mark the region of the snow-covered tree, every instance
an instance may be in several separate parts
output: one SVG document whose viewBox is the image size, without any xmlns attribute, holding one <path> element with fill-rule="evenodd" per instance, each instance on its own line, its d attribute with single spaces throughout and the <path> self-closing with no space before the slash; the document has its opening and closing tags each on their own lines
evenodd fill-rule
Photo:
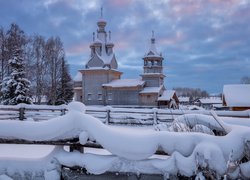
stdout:
<svg viewBox="0 0 250 180">
<path fill-rule="evenodd" d="M 29 80 L 25 78 L 25 64 L 23 59 L 21 55 L 22 54 L 22 50 L 17 47 L 14 50 L 12 58 L 8 61 L 8 62 L 10 69 L 10 75 L 5 77 L 1 85 L 2 101 L 3 104 L 8 105 L 13 105 L 21 103 L 26 103 L 30 104 L 31 103 L 31 99 L 29 96 L 29 90 L 30 82 Z"/>
</svg>

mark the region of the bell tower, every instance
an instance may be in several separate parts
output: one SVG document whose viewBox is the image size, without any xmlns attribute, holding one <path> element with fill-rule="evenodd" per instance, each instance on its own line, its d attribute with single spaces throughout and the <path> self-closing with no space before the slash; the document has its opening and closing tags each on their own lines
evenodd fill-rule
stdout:
<svg viewBox="0 0 250 180">
<path fill-rule="evenodd" d="M 146 81 L 146 86 L 149 87 L 161 87 L 159 86 L 163 85 L 165 76 L 163 73 L 163 62 L 164 58 L 163 58 L 161 53 L 158 53 L 156 47 L 155 42 L 154 31 L 152 31 L 152 35 L 150 47 L 148 51 L 144 56 L 143 58 L 144 64 L 143 68 L 145 73 L 141 74 L 143 82 L 144 81 Z"/>
</svg>

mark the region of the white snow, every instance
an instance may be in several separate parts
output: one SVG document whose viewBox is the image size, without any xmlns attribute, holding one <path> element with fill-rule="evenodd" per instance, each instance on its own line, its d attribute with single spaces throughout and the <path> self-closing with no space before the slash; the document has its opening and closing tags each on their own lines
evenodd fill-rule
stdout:
<svg viewBox="0 0 250 180">
<path fill-rule="evenodd" d="M 141 92 L 140 90 L 140 94 L 154 93 L 159 93 L 162 88 L 162 86 L 158 87 L 145 87 Z"/>
<path fill-rule="evenodd" d="M 236 84 L 232 85 L 224 85 L 223 90 L 223 94 L 225 102 L 228 107 L 250 107 L 250 84 Z"/>
<path fill-rule="evenodd" d="M 76 76 L 72 79 L 77 82 L 82 81 L 82 73 L 81 72 L 77 72 Z"/>
<path fill-rule="evenodd" d="M 241 158 L 246 155 L 246 147 L 249 149 L 250 137 L 250 128 L 246 126 L 232 125 L 213 114 L 214 117 L 202 115 L 191 114 L 178 117 L 177 120 L 190 126 L 195 127 L 198 123 L 211 129 L 224 130 L 228 134 L 220 137 L 196 132 L 175 132 L 146 130 L 136 131 L 127 131 L 126 129 L 111 127 L 102 123 L 100 120 L 89 115 L 85 114 L 85 107 L 82 103 L 74 102 L 68 105 L 68 113 L 63 116 L 51 119 L 50 121 L 40 122 L 0 121 L 0 138 L 34 140 L 51 140 L 75 137 L 79 137 L 82 144 L 86 143 L 88 138 L 93 138 L 113 155 L 100 155 L 87 153 L 81 154 L 76 152 L 70 153 L 63 150 L 63 147 L 57 147 L 50 154 L 39 161 L 39 168 L 44 168 L 45 176 L 49 178 L 58 175 L 57 165 L 62 164 L 68 166 L 72 166 L 79 165 L 86 168 L 90 173 L 99 174 L 108 171 L 125 171 L 157 173 L 176 175 L 178 173 L 189 177 L 196 174 L 198 167 L 211 169 L 217 174 L 221 176 L 225 175 L 228 171 L 229 165 L 235 162 L 240 162 Z M 232 172 L 237 178 L 240 172 L 247 178 L 250 178 L 248 170 L 250 166 L 249 162 L 239 164 L 238 169 Z M 31 167 L 36 168 L 38 161 L 32 162 L 27 161 L 24 167 L 15 166 L 19 163 L 9 166 L 11 172 L 19 168 L 25 171 L 25 167 Z M 161 159 L 157 158 L 151 158 L 155 151 L 160 148 L 171 156 L 170 157 Z M 7 165 L 1 164 L 0 169 Z M 44 162 L 50 162 L 47 164 L 40 164 Z"/>
<path fill-rule="evenodd" d="M 221 98 L 209 97 L 211 98 L 200 98 L 199 101 L 203 104 L 222 104 L 222 102 Z"/>
<path fill-rule="evenodd" d="M 32 179 L 42 179 L 49 180 L 53 179 L 58 180 L 60 179 L 60 165 L 56 159 L 54 158 L 56 153 L 58 152 L 58 148 L 54 147 L 50 153 L 43 157 L 33 158 L 35 157 L 0 157 L 0 174 L 1 174 L 0 178 L 4 179 L 28 179 L 32 177 Z M 22 152 L 18 152 L 19 155 Z M 28 153 L 27 151 L 26 154 Z"/>
<path fill-rule="evenodd" d="M 130 87 L 143 86 L 145 83 L 145 81 L 143 81 L 140 79 L 117 79 L 119 80 L 114 80 L 109 83 L 105 84 L 102 85 L 105 87 Z"/>
<path fill-rule="evenodd" d="M 175 91 L 173 90 L 164 90 L 163 94 L 161 95 L 163 96 L 158 97 L 158 101 L 169 101 L 173 98 Z"/>
</svg>

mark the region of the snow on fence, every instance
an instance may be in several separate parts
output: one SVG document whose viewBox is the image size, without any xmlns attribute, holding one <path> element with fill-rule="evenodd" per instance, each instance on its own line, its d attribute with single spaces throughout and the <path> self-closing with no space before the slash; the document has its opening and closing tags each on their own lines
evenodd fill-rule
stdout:
<svg viewBox="0 0 250 180">
<path fill-rule="evenodd" d="M 185 116 L 180 116 L 175 120 L 192 127 L 199 125 L 205 126 L 211 130 L 216 130 L 226 132 L 223 136 L 218 137 L 214 135 L 202 133 L 161 131 L 129 131 L 126 129 L 117 129 L 117 127 L 104 124 L 98 119 L 85 113 L 85 108 L 83 104 L 74 102 L 68 106 L 68 112 L 63 116 L 54 118 L 49 121 L 35 122 L 7 121 L 0 121 L 0 138 L 7 140 L 16 140 L 46 142 L 76 138 L 78 143 L 85 146 L 90 141 L 95 141 L 111 153 L 107 155 L 90 153 L 70 152 L 65 151 L 62 144 L 57 145 L 53 151 L 46 157 L 30 161 L 26 159 L 8 159 L 0 160 L 0 171 L 2 175 L 13 177 L 16 171 L 21 172 L 19 176 L 27 176 L 34 177 L 34 171 L 44 175 L 45 179 L 59 179 L 62 166 L 72 167 L 78 166 L 86 169 L 88 173 L 99 175 L 108 172 L 121 172 L 139 174 L 143 173 L 152 174 L 160 174 L 164 176 L 164 179 L 178 178 L 180 176 L 202 179 L 208 178 L 213 179 L 239 179 L 250 179 L 250 130 L 249 126 L 237 126 L 226 123 L 213 112 L 211 116 L 195 114 L 188 114 Z M 163 158 L 152 157 L 158 148 L 170 155 Z M 29 164 L 29 167 L 24 166 Z"/>
<path fill-rule="evenodd" d="M 150 109 L 146 108 L 145 109 L 139 108 L 113 108 L 109 106 L 104 107 L 100 107 L 86 106 L 86 113 L 95 117 L 99 119 L 103 122 L 114 124 L 123 124 L 150 125 L 157 124 L 163 122 L 171 122 L 177 117 L 184 114 L 199 114 L 210 115 L 210 111 L 204 110 L 182 110 L 160 109 L 154 108 Z M 21 104 L 14 106 L 8 106 L 0 105 L 0 120 L 9 119 L 18 119 L 23 120 L 32 118 L 35 121 L 47 120 L 59 116 L 64 115 L 67 111 L 67 106 L 65 105 L 58 106 L 40 105 L 32 105 Z M 235 117 L 250 118 L 250 110 L 246 111 L 216 111 L 216 115 L 224 117 Z"/>
<path fill-rule="evenodd" d="M 47 120 L 54 117 L 60 116 L 65 114 L 66 110 L 66 105 L 55 106 L 43 105 L 34 105 L 20 104 L 18 105 L 0 105 L 0 120 L 12 119 L 16 119 L 23 120 L 32 118 L 35 121 Z"/>
</svg>

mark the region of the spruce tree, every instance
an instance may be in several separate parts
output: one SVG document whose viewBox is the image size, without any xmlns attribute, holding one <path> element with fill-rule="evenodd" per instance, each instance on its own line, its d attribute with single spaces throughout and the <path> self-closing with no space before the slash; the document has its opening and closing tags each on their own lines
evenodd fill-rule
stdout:
<svg viewBox="0 0 250 180">
<path fill-rule="evenodd" d="M 15 105 L 21 103 L 25 103 L 29 104 L 31 103 L 31 99 L 29 96 L 29 90 L 30 82 L 29 80 L 25 78 L 25 64 L 23 59 L 21 55 L 22 53 L 21 49 L 16 47 L 14 50 L 12 58 L 8 61 L 8 65 L 9 65 L 11 71 L 9 76 L 5 77 L 1 85 L 2 101 L 3 104 L 8 105 Z"/>
<path fill-rule="evenodd" d="M 55 104 L 58 105 L 62 104 L 66 104 L 72 101 L 74 93 L 73 92 L 73 87 L 72 80 L 69 73 L 69 69 L 63 57 L 61 66 L 61 77 L 59 87 L 57 89 L 57 99 Z"/>
</svg>

